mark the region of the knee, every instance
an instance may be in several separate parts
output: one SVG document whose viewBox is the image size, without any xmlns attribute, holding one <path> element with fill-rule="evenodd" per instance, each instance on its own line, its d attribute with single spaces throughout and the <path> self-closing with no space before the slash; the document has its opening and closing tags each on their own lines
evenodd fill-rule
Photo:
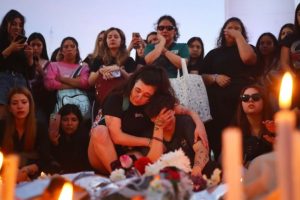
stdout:
<svg viewBox="0 0 300 200">
<path fill-rule="evenodd" d="M 106 126 L 103 126 L 102 125 L 95 127 L 91 132 L 91 139 L 89 139 L 93 142 L 98 143 L 96 144 L 107 143 L 110 139 L 109 132 Z"/>
</svg>

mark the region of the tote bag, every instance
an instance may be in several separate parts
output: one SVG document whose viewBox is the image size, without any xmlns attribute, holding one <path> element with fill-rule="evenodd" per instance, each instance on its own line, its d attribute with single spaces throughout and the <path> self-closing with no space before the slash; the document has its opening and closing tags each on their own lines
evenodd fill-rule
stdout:
<svg viewBox="0 0 300 200">
<path fill-rule="evenodd" d="M 172 86 L 181 105 L 182 105 L 198 113 L 202 121 L 204 122 L 208 121 L 212 119 L 210 112 L 209 104 L 208 99 L 206 88 L 203 81 L 201 76 L 199 75 L 193 74 L 189 74 L 187 68 L 186 62 L 185 59 L 181 59 L 182 68 L 183 74 L 184 75 L 180 76 L 180 71 L 178 68 L 177 78 L 170 78 L 170 81 Z"/>
<path fill-rule="evenodd" d="M 57 93 L 57 102 L 55 108 L 55 113 L 57 113 L 63 105 L 69 104 L 73 104 L 78 106 L 82 114 L 82 115 L 85 119 L 89 119 L 91 117 L 91 113 L 90 109 L 91 107 L 89 98 L 86 92 L 80 89 L 65 89 L 61 90 L 58 90 Z M 73 78 L 77 77 L 80 73 L 82 69 L 82 65 L 81 64 L 71 77 Z"/>
</svg>

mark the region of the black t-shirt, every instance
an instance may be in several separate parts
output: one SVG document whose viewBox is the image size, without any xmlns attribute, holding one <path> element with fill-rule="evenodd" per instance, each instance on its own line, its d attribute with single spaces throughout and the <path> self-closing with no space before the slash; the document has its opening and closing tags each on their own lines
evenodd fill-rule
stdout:
<svg viewBox="0 0 300 200">
<path fill-rule="evenodd" d="M 194 142 L 194 137 L 195 125 L 191 117 L 186 115 L 176 115 L 176 122 L 175 131 L 172 137 L 171 141 L 164 141 L 164 144 L 167 152 L 176 150 L 180 148 L 184 151 L 184 153 L 188 156 L 190 160 L 192 165 L 193 165 L 195 153 L 192 147 Z"/>
<path fill-rule="evenodd" d="M 136 63 L 133 58 L 129 57 L 128 57 L 125 62 L 124 65 L 125 70 L 127 73 L 131 73 L 135 71 L 136 69 L 137 64 Z M 95 58 L 91 67 L 90 66 L 90 71 L 93 72 L 97 72 L 104 64 L 102 60 L 98 58 L 96 58 L 96 60 Z M 113 60 L 108 64 L 111 65 L 116 64 L 116 62 L 117 61 Z"/>
<path fill-rule="evenodd" d="M 136 136 L 145 137 L 150 137 L 152 136 L 153 126 L 153 122 L 151 122 L 150 118 L 145 114 L 144 110 L 144 106 L 135 106 L 130 103 L 128 98 L 119 95 L 111 94 L 106 99 L 103 106 L 103 112 L 104 116 L 108 115 L 120 118 L 121 120 L 121 127 L 122 131 L 128 134 Z"/>
</svg>

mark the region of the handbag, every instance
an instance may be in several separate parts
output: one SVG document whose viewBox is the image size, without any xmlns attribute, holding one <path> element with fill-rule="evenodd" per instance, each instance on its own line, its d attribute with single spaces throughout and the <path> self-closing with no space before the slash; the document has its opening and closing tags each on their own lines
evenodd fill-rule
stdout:
<svg viewBox="0 0 300 200">
<path fill-rule="evenodd" d="M 91 107 L 89 98 L 86 92 L 80 89 L 64 89 L 62 90 L 58 90 L 57 93 L 57 101 L 54 112 L 58 112 L 59 111 L 61 107 L 67 104 L 73 104 L 78 106 L 82 114 L 82 116 L 86 119 L 90 118 L 91 110 L 90 112 Z M 71 78 L 75 78 L 80 74 L 83 67 L 84 66 L 80 65 L 73 74 L 72 76 L 71 74 Z"/>
<path fill-rule="evenodd" d="M 181 105 L 182 105 L 194 111 L 199 114 L 200 117 L 203 122 L 206 122 L 212 119 L 210 112 L 209 103 L 206 88 L 203 81 L 202 77 L 199 75 L 193 74 L 189 74 L 187 68 L 186 61 L 182 57 L 181 61 L 183 74 L 184 75 L 180 76 L 180 71 L 178 68 L 177 74 L 177 78 L 170 78 L 171 86 L 172 86 L 179 101 Z"/>
<path fill-rule="evenodd" d="M 103 76 L 101 75 L 99 75 L 95 83 L 95 97 L 97 101 L 100 105 L 103 105 L 104 101 L 106 97 L 110 92 L 112 89 L 122 84 L 126 79 L 122 76 L 114 78 L 107 80 L 103 79 Z"/>
</svg>

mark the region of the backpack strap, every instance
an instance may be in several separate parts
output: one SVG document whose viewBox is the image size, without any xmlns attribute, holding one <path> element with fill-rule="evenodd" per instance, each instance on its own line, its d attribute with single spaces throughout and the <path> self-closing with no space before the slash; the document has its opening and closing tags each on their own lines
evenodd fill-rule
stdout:
<svg viewBox="0 0 300 200">
<path fill-rule="evenodd" d="M 72 75 L 71 78 L 75 78 L 79 75 L 80 75 L 81 72 L 83 68 L 83 64 L 80 60 L 80 65 L 79 66 L 76 70 Z"/>
<path fill-rule="evenodd" d="M 129 101 L 128 97 L 123 97 L 122 107 L 122 111 L 126 111 L 129 107 Z"/>
</svg>

